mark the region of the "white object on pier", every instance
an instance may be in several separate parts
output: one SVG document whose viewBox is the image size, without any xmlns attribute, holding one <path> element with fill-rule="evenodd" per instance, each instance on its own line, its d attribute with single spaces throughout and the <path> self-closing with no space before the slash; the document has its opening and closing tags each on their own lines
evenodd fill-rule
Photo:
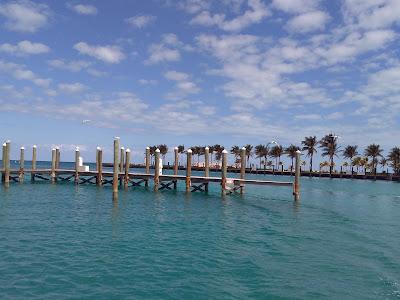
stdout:
<svg viewBox="0 0 400 300">
<path fill-rule="evenodd" d="M 162 175 L 163 166 L 163 162 L 161 158 L 159 160 L 159 175 Z"/>
<path fill-rule="evenodd" d="M 78 162 L 78 167 L 80 172 L 88 172 L 89 170 L 89 166 L 87 166 L 83 165 L 83 159 L 80 155 Z"/>
</svg>

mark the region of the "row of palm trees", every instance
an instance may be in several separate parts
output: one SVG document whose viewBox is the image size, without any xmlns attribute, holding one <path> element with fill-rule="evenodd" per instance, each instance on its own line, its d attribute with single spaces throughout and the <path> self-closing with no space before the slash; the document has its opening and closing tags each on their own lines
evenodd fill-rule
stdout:
<svg viewBox="0 0 400 300">
<path fill-rule="evenodd" d="M 302 151 L 309 159 L 309 171 L 313 173 L 313 159 L 320 149 L 322 157 L 328 157 L 329 161 L 320 164 L 320 169 L 323 167 L 329 167 L 329 173 L 332 174 L 335 164 L 334 159 L 340 155 L 347 160 L 342 166 L 350 166 L 353 174 L 353 167 L 359 168 L 360 167 L 369 168 L 375 175 L 378 163 L 383 167 L 390 166 L 396 174 L 400 174 L 400 148 L 396 147 L 392 148 L 386 158 L 383 155 L 383 149 L 377 144 L 368 145 L 363 152 L 364 157 L 360 155 L 357 145 L 349 145 L 342 149 L 338 144 L 338 136 L 331 133 L 319 139 L 315 136 L 309 136 L 304 138 L 301 142 L 301 147 L 292 144 L 285 148 L 278 144 L 270 148 L 269 146 L 260 144 L 253 147 L 249 144 L 245 145 L 247 162 L 250 166 L 250 159 L 253 155 L 260 160 L 260 167 L 264 161 L 264 169 L 266 165 L 272 165 L 271 161 L 267 161 L 269 157 L 275 160 L 275 167 L 282 166 L 281 158 L 284 154 L 291 159 L 291 169 L 293 169 L 294 161 L 298 150 Z M 219 162 L 222 157 L 222 152 L 225 148 L 218 144 L 209 146 L 211 165 L 213 161 L 213 155 L 215 155 L 215 160 Z M 164 160 L 169 148 L 164 144 L 150 147 L 151 156 L 154 156 L 155 151 L 158 147 Z M 197 161 L 199 164 L 200 156 L 204 155 L 205 150 L 205 146 L 194 146 L 190 148 L 193 154 L 197 156 Z M 240 162 L 240 157 L 241 147 L 235 145 L 231 147 L 230 152 L 235 158 L 235 162 Z M 185 152 L 184 144 L 177 147 L 179 153 Z"/>
</svg>

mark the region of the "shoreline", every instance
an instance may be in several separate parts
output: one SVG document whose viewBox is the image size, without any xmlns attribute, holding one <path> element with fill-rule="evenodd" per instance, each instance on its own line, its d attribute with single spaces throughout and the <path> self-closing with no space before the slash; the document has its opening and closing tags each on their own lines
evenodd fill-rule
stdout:
<svg viewBox="0 0 400 300">
<path fill-rule="evenodd" d="M 362 174 L 355 174 L 339 173 L 335 172 L 330 175 L 329 172 L 321 172 L 323 173 L 305 171 L 301 170 L 301 177 L 333 178 L 340 179 L 349 179 L 368 180 L 372 180 L 393 181 L 400 182 L 400 175 L 396 175 L 391 173 L 378 173 L 375 175 L 370 173 Z M 293 172 L 285 170 L 268 170 L 261 169 L 253 170 L 250 168 L 246 168 L 245 171 L 246 174 L 267 175 L 294 176 L 294 170 Z M 227 171 L 230 173 L 240 173 L 240 168 L 227 167 Z M 139 168 L 137 169 L 145 168 L 145 165 L 139 164 L 130 164 L 130 168 Z M 204 171 L 205 167 L 191 166 L 192 171 Z M 170 170 L 174 169 L 174 165 L 164 165 L 162 169 Z M 221 168 L 217 168 L 209 167 L 210 172 L 221 172 Z M 103 167 L 113 167 L 113 163 L 103 163 Z M 179 166 L 178 169 L 181 170 L 186 170 L 186 166 Z M 150 167 L 154 169 L 154 165 Z"/>
</svg>

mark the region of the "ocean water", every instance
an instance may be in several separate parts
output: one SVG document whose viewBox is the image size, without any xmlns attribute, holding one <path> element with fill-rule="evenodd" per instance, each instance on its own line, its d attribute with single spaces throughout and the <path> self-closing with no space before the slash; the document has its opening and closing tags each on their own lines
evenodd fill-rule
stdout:
<svg viewBox="0 0 400 300">
<path fill-rule="evenodd" d="M 113 201 L 111 188 L 87 185 L 36 183 L 11 184 L 9 188 L 0 187 L 0 298 L 5 299 L 27 298 L 32 299 L 185 299 L 400 299 L 400 184 L 393 182 L 308 178 L 302 178 L 301 202 L 294 204 L 290 188 L 247 186 L 244 194 L 221 197 L 218 185 L 212 185 L 209 194 L 198 193 L 186 194 L 182 183 L 176 191 L 161 191 L 157 193 L 143 187 L 120 191 L 118 201 Z M 248 175 L 249 178 L 270 179 L 286 181 L 292 178 Z"/>
</svg>

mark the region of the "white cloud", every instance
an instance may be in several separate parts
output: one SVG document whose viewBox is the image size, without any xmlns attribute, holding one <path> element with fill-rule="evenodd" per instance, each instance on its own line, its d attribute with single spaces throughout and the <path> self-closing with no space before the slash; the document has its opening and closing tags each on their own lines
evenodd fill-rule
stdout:
<svg viewBox="0 0 400 300">
<path fill-rule="evenodd" d="M 55 60 L 50 60 L 49 59 L 48 64 L 53 67 L 59 69 L 67 70 L 73 72 L 78 72 L 89 67 L 92 63 L 86 61 L 80 60 L 75 60 L 67 61 L 60 59 L 53 59 Z"/>
<path fill-rule="evenodd" d="M 151 15 L 138 15 L 125 19 L 126 22 L 137 28 L 143 28 L 155 21 L 156 17 Z"/>
<path fill-rule="evenodd" d="M 79 4 L 75 4 L 77 5 L 69 5 L 67 6 L 76 12 L 76 13 L 84 15 L 96 15 L 98 12 L 97 8 L 95 6 L 91 5 Z"/>
<path fill-rule="evenodd" d="M 264 18 L 270 14 L 266 6 L 259 0 L 248 0 L 249 9 L 244 12 L 244 14 L 237 17 L 231 20 L 226 20 L 226 16 L 223 14 L 217 14 L 213 15 L 208 11 L 204 11 L 199 14 L 191 20 L 191 24 L 207 26 L 216 26 L 223 30 L 228 31 L 239 31 L 253 24 L 259 23 Z"/>
<path fill-rule="evenodd" d="M 324 29 L 326 24 L 330 18 L 328 14 L 322 11 L 314 11 L 310 12 L 307 12 L 298 16 L 294 17 L 288 21 L 287 26 L 288 30 L 291 31 L 304 33 Z"/>
<path fill-rule="evenodd" d="M 288 13 L 302 13 L 314 10 L 318 7 L 320 1 L 318 0 L 273 0 L 272 2 L 272 6 L 277 9 L 284 11 Z"/>
<path fill-rule="evenodd" d="M 163 62 L 179 61 L 181 57 L 180 50 L 188 51 L 192 51 L 193 49 L 192 47 L 181 42 L 175 34 L 170 33 L 168 34 L 164 34 L 160 43 L 156 44 L 151 44 L 148 50 L 149 54 L 149 58 L 144 62 L 147 64 L 154 64 L 158 63 Z"/>
<path fill-rule="evenodd" d="M 43 27 L 48 23 L 48 19 L 50 14 L 47 5 L 42 4 L 38 4 L 28 0 L 17 0 L 15 1 L 11 1 L 6 3 L 0 4 L 0 14 L 6 19 L 5 26 L 9 30 L 21 32 L 30 32 L 32 33 Z"/>
<path fill-rule="evenodd" d="M 114 64 L 114 63 L 118 63 L 126 57 L 120 48 L 116 46 L 108 46 L 110 45 L 102 46 L 95 45 L 93 46 L 88 44 L 84 42 L 80 42 L 76 44 L 75 44 L 73 48 L 78 51 L 82 54 L 85 54 L 93 57 L 104 62 Z"/>
<path fill-rule="evenodd" d="M 211 1 L 209 0 L 182 0 L 177 3 L 177 4 L 180 9 L 182 9 L 191 14 L 194 14 L 206 9 L 209 9 L 210 7 Z"/>
<path fill-rule="evenodd" d="M 45 79 L 38 76 L 35 73 L 28 69 L 23 65 L 7 62 L 0 60 L 0 72 L 4 72 L 9 74 L 13 76 L 15 79 L 20 80 L 27 80 L 32 82 L 36 85 L 42 87 L 46 87 L 50 85 L 51 79 Z"/>
<path fill-rule="evenodd" d="M 297 120 L 314 121 L 318 121 L 322 119 L 321 115 L 317 114 L 306 114 L 302 115 L 295 115 L 294 119 L 295 118 Z"/>
<path fill-rule="evenodd" d="M 30 55 L 41 54 L 50 52 L 50 48 L 44 44 L 40 43 L 33 43 L 29 41 L 25 40 L 24 40 L 15 45 L 9 44 L 10 43 L 1 44 L 0 47 L 0 52 L 7 52 L 7 53 L 19 56 Z"/>
<path fill-rule="evenodd" d="M 69 94 L 77 94 L 87 89 L 88 88 L 84 85 L 80 83 L 70 83 L 72 84 L 64 83 L 60 83 L 62 84 L 58 84 L 58 88 L 61 92 Z"/>
<path fill-rule="evenodd" d="M 396 0 L 345 0 L 343 8 L 344 13 L 345 21 L 350 24 L 354 24 L 359 27 L 366 29 L 376 29 L 385 28 L 390 26 L 395 23 L 399 24 L 400 20 L 400 1 Z"/>
<path fill-rule="evenodd" d="M 153 85 L 157 84 L 157 80 L 143 79 L 139 79 L 138 82 L 142 85 Z"/>
<path fill-rule="evenodd" d="M 167 97 L 171 99 L 179 99 L 184 97 L 189 94 L 195 94 L 199 92 L 200 90 L 198 86 L 193 82 L 190 80 L 190 76 L 188 74 L 181 72 L 173 71 L 169 71 L 164 74 L 165 78 L 169 80 L 174 81 L 176 82 L 175 89 L 176 87 L 176 91 L 169 93 Z"/>
</svg>

